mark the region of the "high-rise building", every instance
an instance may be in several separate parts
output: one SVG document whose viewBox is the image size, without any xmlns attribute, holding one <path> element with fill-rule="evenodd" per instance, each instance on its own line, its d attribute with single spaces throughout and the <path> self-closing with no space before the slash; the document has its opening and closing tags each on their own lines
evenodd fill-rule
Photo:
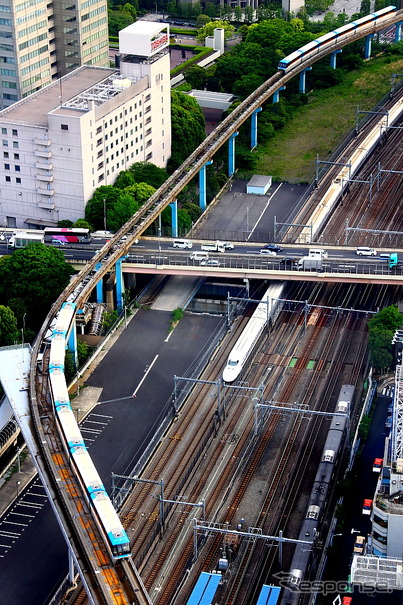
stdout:
<svg viewBox="0 0 403 605">
<path fill-rule="evenodd" d="M 6 108 L 16 101 L 25 97 L 84 64 L 102 67 L 109 67 L 107 0 L 87 0 L 80 2 L 73 0 L 0 0 L 0 109 Z"/>
<path fill-rule="evenodd" d="M 82 66 L 26 98 L 19 101 L 0 112 L 0 226 L 23 228 L 38 228 L 55 225 L 62 219 L 76 220 L 84 216 L 86 204 L 98 186 L 113 184 L 120 171 L 127 169 L 135 162 L 148 161 L 165 168 L 171 153 L 171 130 L 169 24 L 142 22 L 135 23 L 120 32 L 120 70 L 90 66 Z"/>
</svg>

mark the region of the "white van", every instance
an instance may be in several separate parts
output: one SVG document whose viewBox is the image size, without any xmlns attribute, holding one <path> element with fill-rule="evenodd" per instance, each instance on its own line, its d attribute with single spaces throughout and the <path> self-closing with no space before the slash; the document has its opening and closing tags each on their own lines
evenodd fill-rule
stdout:
<svg viewBox="0 0 403 605">
<path fill-rule="evenodd" d="M 328 253 L 326 250 L 320 249 L 315 249 L 309 249 L 308 255 L 309 257 L 327 259 L 328 257 Z"/>
<path fill-rule="evenodd" d="M 173 246 L 174 248 L 191 249 L 193 246 L 192 242 L 190 240 L 184 239 L 177 239 L 173 241 Z"/>
<path fill-rule="evenodd" d="M 210 257 L 209 256 L 208 252 L 199 251 L 195 251 L 189 255 L 189 259 L 193 261 L 204 261 L 208 259 Z"/>
<path fill-rule="evenodd" d="M 377 252 L 375 249 L 368 247 L 357 247 L 356 252 L 357 255 L 376 256 Z"/>
</svg>

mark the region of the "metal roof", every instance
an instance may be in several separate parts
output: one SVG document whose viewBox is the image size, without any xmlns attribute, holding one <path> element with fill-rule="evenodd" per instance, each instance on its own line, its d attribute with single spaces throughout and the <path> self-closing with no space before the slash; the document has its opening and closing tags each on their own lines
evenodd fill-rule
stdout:
<svg viewBox="0 0 403 605">
<path fill-rule="evenodd" d="M 202 572 L 200 575 L 198 580 L 186 605 L 210 605 L 213 601 L 216 590 L 222 578 L 221 574 Z"/>
<path fill-rule="evenodd" d="M 276 605 L 278 601 L 280 593 L 280 587 L 273 586 L 269 585 L 263 585 L 256 605 Z"/>
</svg>

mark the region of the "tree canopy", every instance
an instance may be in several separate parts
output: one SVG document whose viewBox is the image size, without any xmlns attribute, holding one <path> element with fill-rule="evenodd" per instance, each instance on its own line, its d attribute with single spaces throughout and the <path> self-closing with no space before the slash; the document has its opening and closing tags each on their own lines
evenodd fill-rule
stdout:
<svg viewBox="0 0 403 605">
<path fill-rule="evenodd" d="M 205 119 L 199 106 L 194 98 L 172 89 L 171 94 L 172 103 L 171 107 L 172 133 L 172 153 L 168 164 L 171 171 L 175 170 L 195 149 L 205 138 Z"/>
<path fill-rule="evenodd" d="M 207 23 L 200 29 L 197 32 L 196 38 L 198 42 L 204 44 L 204 41 L 207 36 L 212 36 L 214 32 L 214 29 L 219 28 L 224 30 L 224 37 L 226 41 L 231 38 L 236 28 L 227 21 L 220 20 L 218 21 L 211 21 Z"/>
<path fill-rule="evenodd" d="M 17 329 L 17 321 L 12 310 L 8 307 L 0 304 L 0 346 L 6 346 L 11 345 L 20 340 L 20 335 Z"/>
<path fill-rule="evenodd" d="M 14 301 L 23 301 L 25 306 L 28 318 L 32 326 L 36 327 L 40 325 L 53 302 L 67 285 L 74 270 L 65 260 L 62 252 L 58 249 L 46 246 L 40 243 L 32 243 L 25 248 L 15 251 L 11 256 L 3 257 L 0 267 L 0 302 L 5 305 L 12 305 Z"/>
<path fill-rule="evenodd" d="M 368 321 L 369 333 L 368 340 L 371 352 L 371 358 L 374 365 L 378 370 L 383 370 L 391 367 L 393 359 L 392 350 L 392 340 L 395 332 L 403 323 L 403 315 L 398 310 L 396 306 L 390 306 L 383 309 Z"/>
</svg>

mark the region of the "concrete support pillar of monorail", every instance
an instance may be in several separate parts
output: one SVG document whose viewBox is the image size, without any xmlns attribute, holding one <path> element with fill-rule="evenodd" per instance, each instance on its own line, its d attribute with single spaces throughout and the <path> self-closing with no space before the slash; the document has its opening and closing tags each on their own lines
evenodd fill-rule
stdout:
<svg viewBox="0 0 403 605">
<path fill-rule="evenodd" d="M 279 95 L 280 91 L 284 90 L 286 88 L 285 86 L 281 86 L 280 88 L 276 90 L 273 94 L 272 100 L 273 104 L 279 102 Z"/>
<path fill-rule="evenodd" d="M 371 56 L 372 43 L 372 39 L 374 36 L 374 34 L 368 34 L 365 38 L 365 60 L 368 60 Z"/>
<path fill-rule="evenodd" d="M 299 74 L 299 92 L 304 94 L 305 93 L 306 85 L 306 73 L 311 70 L 312 70 L 312 67 L 310 66 L 306 68 Z"/>
<path fill-rule="evenodd" d="M 68 345 L 68 348 L 72 355 L 75 366 L 77 367 L 78 359 L 77 344 L 77 340 L 76 323 L 75 318 L 74 316 L 71 326 L 67 341 Z"/>
<path fill-rule="evenodd" d="M 336 64 L 337 53 L 338 54 L 342 52 L 342 49 L 340 49 L 333 51 L 330 55 L 330 66 L 332 69 L 336 69 L 337 65 Z"/>
<path fill-rule="evenodd" d="M 178 237 L 178 215 L 177 204 L 177 200 L 175 200 L 175 201 L 169 204 L 171 209 L 171 233 L 172 237 Z"/>
<path fill-rule="evenodd" d="M 96 286 L 96 299 L 98 304 L 100 304 L 104 302 L 103 291 L 103 279 L 102 277 L 97 281 Z M 101 263 L 96 264 L 96 270 L 98 270 L 102 267 Z"/>
<path fill-rule="evenodd" d="M 395 37 L 394 41 L 398 43 L 401 39 L 401 26 L 403 25 L 403 21 L 399 21 L 395 23 Z"/>
<path fill-rule="evenodd" d="M 234 132 L 230 137 L 228 141 L 229 150 L 228 157 L 228 176 L 231 177 L 235 172 L 235 139 L 237 135 L 238 137 L 238 132 Z"/>
<path fill-rule="evenodd" d="M 251 115 L 251 149 L 254 149 L 257 145 L 257 114 L 262 111 L 262 107 L 258 107 Z"/>
<path fill-rule="evenodd" d="M 206 167 L 212 164 L 214 160 L 210 160 L 200 169 L 199 174 L 199 205 L 201 210 L 204 211 L 206 208 Z"/>
<path fill-rule="evenodd" d="M 123 310 L 124 302 L 123 298 L 124 290 L 123 272 L 122 267 L 123 260 L 127 257 L 123 256 L 117 261 L 115 265 L 116 285 L 116 299 L 117 309 L 119 313 Z"/>
</svg>

